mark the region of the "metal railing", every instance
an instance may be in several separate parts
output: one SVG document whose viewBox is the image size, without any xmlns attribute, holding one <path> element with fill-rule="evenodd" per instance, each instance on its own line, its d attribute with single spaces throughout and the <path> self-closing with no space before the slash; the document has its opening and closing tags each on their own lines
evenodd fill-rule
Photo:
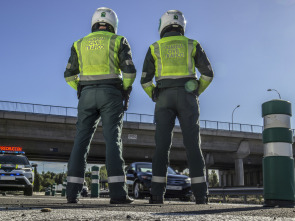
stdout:
<svg viewBox="0 0 295 221">
<path fill-rule="evenodd" d="M 263 188 L 247 187 L 240 187 L 238 188 L 209 188 L 209 194 L 211 197 L 217 195 L 222 196 L 223 200 L 222 199 L 223 203 L 227 203 L 227 199 L 225 199 L 229 196 L 243 196 L 244 199 L 244 203 L 247 203 L 247 197 L 251 195 L 260 196 L 262 197 L 263 195 Z"/>
<path fill-rule="evenodd" d="M 0 110 L 4 111 L 21 112 L 39 114 L 54 115 L 76 117 L 77 115 L 77 108 L 71 107 L 56 106 L 27 103 L 16 102 L 6 101 L 0 101 Z M 263 127 L 258 125 L 254 125 L 246 124 L 223 122 L 217 121 L 204 120 L 200 120 L 200 127 L 206 129 L 222 130 L 243 132 L 258 133 L 262 133 Z M 131 122 L 150 123 L 154 123 L 154 115 L 143 114 L 133 113 L 124 113 L 124 121 Z M 176 125 L 179 125 L 179 121 L 176 119 Z"/>
</svg>

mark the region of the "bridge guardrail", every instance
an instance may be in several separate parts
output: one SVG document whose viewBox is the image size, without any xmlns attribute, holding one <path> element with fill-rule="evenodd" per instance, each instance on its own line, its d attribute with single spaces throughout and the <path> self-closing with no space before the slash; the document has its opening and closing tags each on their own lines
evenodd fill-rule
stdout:
<svg viewBox="0 0 295 221">
<path fill-rule="evenodd" d="M 209 188 L 209 196 L 219 195 L 222 196 L 223 200 L 223 203 L 225 203 L 228 196 L 243 196 L 244 198 L 244 203 L 247 203 L 247 196 L 252 195 L 259 196 L 263 196 L 263 188 L 253 187 L 241 187 L 235 188 L 231 187 L 229 188 Z"/>
<path fill-rule="evenodd" d="M 226 203 L 228 196 L 243 196 L 244 200 L 244 203 L 247 203 L 247 200 L 248 196 L 253 196 L 251 195 L 259 196 L 263 197 L 263 189 L 261 186 L 260 188 L 256 187 L 240 187 L 234 188 L 236 187 L 220 188 L 214 188 L 210 187 L 212 188 L 208 188 L 209 193 L 209 197 L 216 196 L 221 196 L 222 198 L 223 203 Z M 109 191 L 103 190 L 101 190 L 100 193 L 100 197 L 109 197 Z M 101 186 L 106 185 L 104 184 L 108 182 L 106 181 L 100 181 Z"/>
<path fill-rule="evenodd" d="M 68 107 L 48 105 L 37 104 L 17 102 L 5 101 L 0 101 L 0 110 L 7 111 L 21 112 L 39 114 L 66 116 L 77 117 L 77 108 L 72 107 Z M 205 129 L 209 129 L 222 130 L 243 132 L 258 133 L 262 133 L 263 129 L 263 126 L 246 124 L 235 123 L 215 121 L 205 120 L 200 120 L 200 127 Z M 150 123 L 154 123 L 154 115 L 143 114 L 133 113 L 124 113 L 124 121 L 131 122 Z M 179 121 L 176 119 L 176 125 L 179 125 Z M 294 135 L 294 129 L 293 132 Z"/>
</svg>

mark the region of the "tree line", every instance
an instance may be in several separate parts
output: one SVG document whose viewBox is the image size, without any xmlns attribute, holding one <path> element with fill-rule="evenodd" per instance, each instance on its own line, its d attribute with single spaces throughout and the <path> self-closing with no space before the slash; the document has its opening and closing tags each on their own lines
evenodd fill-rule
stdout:
<svg viewBox="0 0 295 221">
<path fill-rule="evenodd" d="M 38 173 L 36 169 L 34 172 L 35 177 L 34 182 L 34 192 L 44 192 L 46 188 L 54 184 L 54 183 L 58 185 L 59 184 L 63 184 L 63 183 L 67 176 L 66 173 L 59 173 L 49 172 L 49 171 L 45 173 L 44 170 L 42 173 Z M 105 166 L 101 166 L 99 171 L 100 179 L 101 180 L 107 180 L 107 173 L 106 168 Z M 91 173 L 90 168 L 85 174 L 85 180 L 88 187 L 90 188 L 91 184 Z"/>
<path fill-rule="evenodd" d="M 54 183 L 59 184 L 63 184 L 63 182 L 66 178 L 66 173 L 60 173 L 48 172 L 44 173 L 44 170 L 42 173 L 38 173 L 36 169 L 35 171 L 34 190 L 36 192 L 44 192 L 46 188 L 54 184 Z M 212 170 L 208 177 L 209 183 L 209 187 L 217 187 L 219 186 L 218 177 L 215 171 L 216 170 Z M 102 166 L 99 170 L 100 180 L 107 180 L 108 176 L 107 175 L 106 167 Z M 85 180 L 87 185 L 90 190 L 91 188 L 91 173 L 90 168 L 85 174 Z"/>
</svg>

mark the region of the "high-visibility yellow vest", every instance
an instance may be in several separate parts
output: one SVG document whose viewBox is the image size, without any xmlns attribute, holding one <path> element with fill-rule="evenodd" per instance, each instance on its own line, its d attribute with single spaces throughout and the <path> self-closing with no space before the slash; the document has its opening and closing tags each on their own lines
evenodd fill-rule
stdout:
<svg viewBox="0 0 295 221">
<path fill-rule="evenodd" d="M 196 78 L 195 64 L 194 59 L 196 52 L 196 45 L 199 43 L 195 40 L 190 39 L 184 36 L 171 36 L 169 37 L 165 37 L 156 42 L 150 46 L 151 53 L 155 61 L 155 79 L 156 81 L 164 79 L 172 79 L 187 78 L 185 77 L 192 78 Z"/>
<path fill-rule="evenodd" d="M 120 46 L 120 42 L 123 36 L 116 35 L 110 32 L 102 31 L 97 31 L 99 32 L 94 32 L 75 42 L 74 45 L 78 56 L 80 75 L 80 81 L 91 81 L 107 79 L 118 78 L 122 78 L 121 73 L 119 66 L 118 51 Z"/>
</svg>

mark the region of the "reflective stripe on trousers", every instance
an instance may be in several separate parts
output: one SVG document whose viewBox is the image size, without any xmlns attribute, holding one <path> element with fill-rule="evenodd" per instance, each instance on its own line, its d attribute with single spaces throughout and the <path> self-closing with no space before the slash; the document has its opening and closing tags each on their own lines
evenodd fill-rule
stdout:
<svg viewBox="0 0 295 221">
<path fill-rule="evenodd" d="M 195 184 L 202 183 L 206 182 L 205 176 L 201 176 L 203 177 L 192 177 L 191 180 L 191 184 Z"/>
<path fill-rule="evenodd" d="M 109 177 L 108 178 L 108 183 L 112 183 L 125 182 L 126 179 L 125 176 L 111 176 Z"/>
<path fill-rule="evenodd" d="M 79 177 L 75 177 L 69 176 L 67 177 L 67 181 L 68 183 L 72 183 L 83 184 L 84 182 L 84 178 Z"/>
<path fill-rule="evenodd" d="M 167 181 L 167 177 L 153 176 L 152 177 L 152 182 L 162 183 L 166 183 Z"/>
</svg>

